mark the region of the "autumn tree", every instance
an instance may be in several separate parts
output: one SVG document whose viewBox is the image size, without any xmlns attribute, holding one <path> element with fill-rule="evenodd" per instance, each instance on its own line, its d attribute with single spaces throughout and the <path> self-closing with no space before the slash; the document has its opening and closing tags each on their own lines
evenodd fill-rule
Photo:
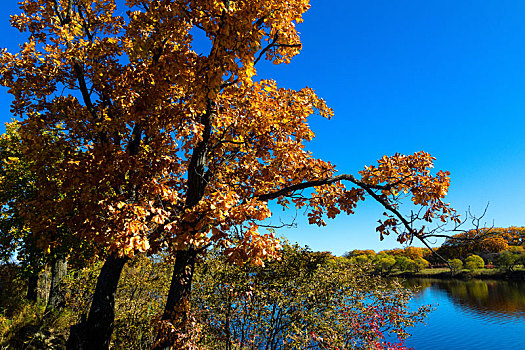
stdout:
<svg viewBox="0 0 525 350">
<path fill-rule="evenodd" d="M 523 246 L 525 237 L 525 229 L 521 227 L 497 228 L 479 228 L 466 231 L 452 236 L 446 239 L 444 243 L 438 249 L 439 254 L 447 258 L 460 258 L 464 259 L 473 254 L 481 254 L 483 255 L 497 253 L 507 250 L 511 246 Z"/>
<path fill-rule="evenodd" d="M 364 255 L 372 257 L 376 255 L 376 252 L 373 250 L 362 250 L 356 249 L 345 253 L 343 256 L 347 258 L 350 258 L 355 256 Z"/>
<path fill-rule="evenodd" d="M 525 227 L 512 226 L 505 228 L 486 228 L 485 231 L 492 233 L 496 236 L 502 237 L 509 246 L 525 246 Z"/>
<path fill-rule="evenodd" d="M 23 274 L 27 277 L 28 285 L 27 296 L 29 300 L 36 301 L 37 293 L 38 274 L 44 266 L 42 256 L 36 248 L 36 240 L 24 222 L 17 204 L 32 197 L 34 193 L 34 182 L 33 175 L 29 169 L 28 164 L 21 157 L 21 149 L 20 138 L 18 134 L 18 125 L 14 123 L 6 124 L 6 132 L 0 136 L 0 210 L 1 214 L 0 229 L 0 248 L 1 260 L 5 263 L 14 257 L 21 262 Z"/>
<path fill-rule="evenodd" d="M 425 248 L 415 247 L 409 246 L 404 249 L 404 255 L 414 260 L 419 258 L 423 258 L 423 257 L 425 253 Z"/>
<path fill-rule="evenodd" d="M 47 310 L 58 309 L 63 306 L 63 299 L 58 291 L 62 278 L 67 274 L 67 249 L 71 249 L 74 245 L 54 247 L 50 245 L 45 253 L 39 247 L 39 237 L 33 229 L 41 217 L 49 218 L 38 210 L 45 207 L 35 208 L 34 203 L 43 200 L 47 202 L 58 200 L 59 194 L 55 189 L 49 191 L 51 185 L 56 185 L 52 169 L 54 162 L 61 156 L 63 151 L 58 147 L 58 134 L 56 130 L 40 130 L 41 136 L 47 139 L 47 147 L 34 155 L 40 159 L 32 159 L 22 152 L 22 142 L 19 132 L 20 124 L 16 122 L 6 123 L 6 132 L 0 136 L 0 199 L 2 220 L 0 226 L 0 244 L 2 248 L 3 259 L 16 258 L 22 268 L 23 274 L 28 279 L 28 299 L 36 301 L 36 292 L 39 274 L 46 265 L 51 265 L 51 280 Z M 63 228 L 56 228 L 55 232 L 48 232 L 48 236 L 52 234 L 58 239 L 64 239 Z"/>
<path fill-rule="evenodd" d="M 21 132 L 25 153 L 37 152 L 47 146 L 39 130 L 61 127 L 68 151 L 56 166 L 59 189 L 61 201 L 43 201 L 36 227 L 42 248 L 59 245 L 53 229 L 67 224 L 72 234 L 94 246 L 105 261 L 99 276 L 88 318 L 71 331 L 69 347 L 107 349 L 114 319 L 114 295 L 123 266 L 134 253 L 168 251 L 175 257 L 173 276 L 159 332 L 158 349 L 172 346 L 185 331 L 193 271 L 198 255 L 212 244 L 222 249 L 230 262 L 262 264 L 264 259 L 278 256 L 279 242 L 271 231 L 260 230 L 261 223 L 272 215 L 267 203 L 274 201 L 281 206 L 307 209 L 309 222 L 321 226 L 342 212 L 352 214 L 358 202 L 370 196 L 386 209 L 377 229 L 381 237 L 394 232 L 400 242 L 428 239 L 429 233 L 418 222 L 457 220 L 454 212 L 443 200 L 449 186 L 448 172 L 431 173 L 434 157 L 424 152 L 386 157 L 355 175 L 337 173 L 333 164 L 316 158 L 304 147 L 314 136 L 306 121 L 314 112 L 328 118 L 334 114 L 310 87 L 294 91 L 280 87 L 273 80 L 254 80 L 256 64 L 264 58 L 274 63 L 288 63 L 302 48 L 296 26 L 309 6 L 308 0 L 217 1 L 201 0 L 191 1 L 127 0 L 122 11 L 113 0 L 24 0 L 20 6 L 23 13 L 11 18 L 12 25 L 29 36 L 16 55 L 3 50 L 0 60 L 1 83 L 14 95 L 12 111 L 23 119 Z M 208 52 L 198 53 L 193 48 L 195 32 L 202 31 L 211 46 Z M 403 216 L 400 205 L 404 198 L 411 201 L 420 215 Z"/>
</svg>

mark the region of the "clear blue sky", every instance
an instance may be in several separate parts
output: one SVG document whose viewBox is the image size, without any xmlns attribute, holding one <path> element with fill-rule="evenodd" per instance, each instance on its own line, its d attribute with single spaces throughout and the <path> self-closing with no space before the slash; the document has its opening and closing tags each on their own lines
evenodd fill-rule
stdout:
<svg viewBox="0 0 525 350">
<path fill-rule="evenodd" d="M 384 154 L 411 153 L 422 150 L 437 156 L 436 169 L 450 170 L 452 181 L 448 201 L 462 213 L 470 206 L 478 214 L 491 202 L 485 220 L 498 226 L 525 226 L 525 0 L 399 0 L 333 0 L 329 1 L 313 0 L 311 9 L 305 16 L 305 22 L 299 26 L 304 50 L 288 65 L 277 66 L 263 63 L 258 68 L 258 78 L 274 78 L 280 86 L 297 89 L 307 86 L 314 88 L 335 110 L 335 117 L 330 121 L 315 117 L 310 123 L 317 137 L 310 145 L 313 154 L 337 164 L 339 172 L 356 173 L 365 165 L 373 163 Z M 329 250 L 337 254 L 353 249 L 369 248 L 379 250 L 400 246 L 392 239 L 380 242 L 374 227 L 383 210 L 371 202 L 359 206 L 356 215 L 349 217 L 341 216 L 323 228 L 308 226 L 304 218 L 298 217 L 298 228 L 281 231 L 287 238 L 317 250 Z M 5 0 L 0 3 L 0 46 L 16 52 L 18 42 L 23 39 L 8 23 L 9 14 L 18 12 L 15 0 Z M 9 105 L 11 100 L 5 88 L 0 88 L 0 117 L 4 122 L 10 120 Z"/>
</svg>

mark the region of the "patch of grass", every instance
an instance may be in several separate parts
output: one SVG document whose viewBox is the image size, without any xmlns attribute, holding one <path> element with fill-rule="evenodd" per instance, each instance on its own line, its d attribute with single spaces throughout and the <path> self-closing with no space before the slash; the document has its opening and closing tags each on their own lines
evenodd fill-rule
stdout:
<svg viewBox="0 0 525 350">
<path fill-rule="evenodd" d="M 0 346 L 4 347 L 23 348 L 26 339 L 21 339 L 29 329 L 35 328 L 39 328 L 42 323 L 42 315 L 45 307 L 43 305 L 28 303 L 24 303 L 12 317 L 8 317 L 4 315 L 0 316 Z"/>
<path fill-rule="evenodd" d="M 525 279 L 525 268 L 515 268 L 514 271 L 507 271 L 499 269 L 473 269 L 475 270 L 462 269 L 452 274 L 450 273 L 450 269 L 446 268 L 428 268 L 417 272 L 412 272 L 394 271 L 390 276 L 396 277 L 400 276 L 407 277 L 418 277 L 423 278 L 428 277 L 449 279 L 447 278 L 470 279 L 503 279 L 508 280 L 508 279 L 521 281 Z"/>
<path fill-rule="evenodd" d="M 0 349 L 60 349 L 64 348 L 69 328 L 73 318 L 72 313 L 67 310 L 49 314 L 45 314 L 45 305 L 25 302 L 15 314 L 10 318 L 4 315 L 0 315 Z"/>
</svg>

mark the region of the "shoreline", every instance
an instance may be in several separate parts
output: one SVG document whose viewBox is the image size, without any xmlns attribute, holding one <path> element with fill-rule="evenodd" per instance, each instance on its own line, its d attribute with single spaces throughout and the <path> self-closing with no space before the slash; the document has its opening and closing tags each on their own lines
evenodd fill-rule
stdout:
<svg viewBox="0 0 525 350">
<path fill-rule="evenodd" d="M 396 273 L 388 275 L 390 277 L 413 278 L 431 278 L 447 280 L 457 279 L 462 280 L 478 279 L 487 280 L 523 281 L 525 281 L 525 270 L 511 271 L 487 270 L 486 269 L 473 271 L 463 270 L 453 274 L 449 270 L 437 272 L 434 272 L 433 269 L 426 269 L 419 272 L 406 272 Z"/>
</svg>

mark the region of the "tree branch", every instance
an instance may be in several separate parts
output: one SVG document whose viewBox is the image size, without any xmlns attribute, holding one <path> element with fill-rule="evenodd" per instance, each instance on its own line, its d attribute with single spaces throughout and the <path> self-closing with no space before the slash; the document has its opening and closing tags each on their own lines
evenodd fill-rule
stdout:
<svg viewBox="0 0 525 350">
<path fill-rule="evenodd" d="M 326 185 L 340 181 L 345 180 L 349 181 L 362 188 L 367 189 L 388 190 L 392 188 L 394 184 L 384 185 L 386 186 L 378 185 L 368 184 L 358 180 L 351 174 L 344 174 L 328 178 L 304 182 L 297 184 L 288 186 L 274 192 L 269 193 L 256 196 L 258 200 L 265 201 L 271 200 L 291 193 L 296 191 L 319 186 Z"/>
<path fill-rule="evenodd" d="M 383 186 L 370 184 L 357 180 L 352 174 L 343 174 L 338 176 L 317 180 L 309 181 L 285 187 L 277 191 L 271 193 L 260 195 L 257 198 L 262 201 L 272 200 L 281 196 L 288 195 L 295 191 L 329 184 L 344 180 L 350 181 L 365 191 L 388 211 L 390 212 L 399 220 L 410 235 L 419 239 L 433 254 L 449 265 L 448 261 L 444 258 L 431 247 L 425 239 L 427 236 L 421 235 L 414 230 L 410 222 L 394 207 L 386 200 L 373 191 L 376 190 L 388 190 L 397 184 L 390 184 Z"/>
<path fill-rule="evenodd" d="M 84 71 L 82 67 L 78 61 L 78 59 L 74 59 L 73 63 L 73 67 L 79 86 L 84 102 L 90 113 L 94 118 L 97 118 L 97 114 L 95 110 L 94 106 L 91 100 L 91 98 L 85 79 L 84 75 Z"/>
</svg>

